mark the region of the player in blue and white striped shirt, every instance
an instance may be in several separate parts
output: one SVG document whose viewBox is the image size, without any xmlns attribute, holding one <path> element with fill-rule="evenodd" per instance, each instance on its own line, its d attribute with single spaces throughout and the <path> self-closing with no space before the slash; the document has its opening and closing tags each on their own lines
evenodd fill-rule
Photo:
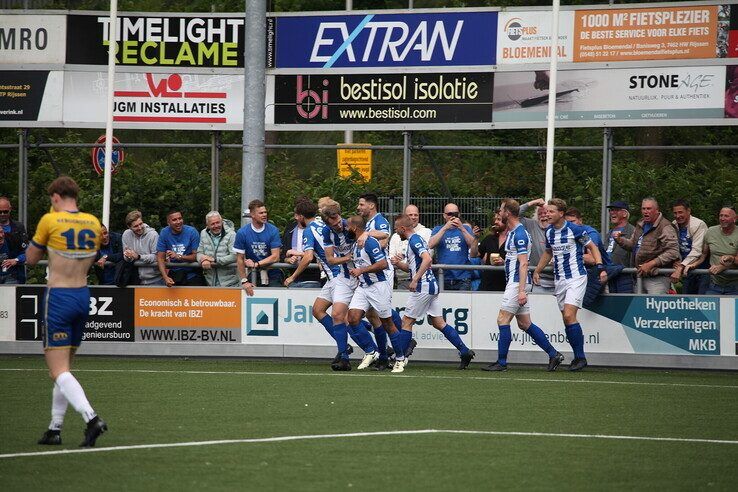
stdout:
<svg viewBox="0 0 738 492">
<path fill-rule="evenodd" d="M 388 281 L 389 264 L 383 249 L 376 238 L 369 236 L 362 247 L 358 242 L 354 245 L 353 258 L 354 267 L 349 270 L 350 275 L 359 280 L 359 286 L 356 290 L 349 306 L 348 318 L 349 326 L 352 331 L 358 330 L 362 319 L 369 309 L 373 308 L 377 313 L 381 321 L 381 325 L 388 334 L 396 354 L 400 356 L 405 353 L 400 348 L 400 334 L 392 320 L 392 288 Z M 379 350 L 372 352 L 366 349 L 372 345 L 362 339 L 364 332 L 358 331 L 358 341 L 367 354 L 357 369 L 365 369 L 380 358 Z M 350 234 L 355 236 L 362 233 L 366 225 L 365 220 L 361 215 L 351 217 L 348 221 L 348 229 Z"/>
<path fill-rule="evenodd" d="M 386 256 L 388 256 L 388 249 L 390 234 L 390 226 L 387 220 L 378 210 L 378 197 L 372 193 L 364 193 L 359 198 L 357 206 L 357 214 L 362 216 L 366 222 L 365 231 L 356 239 L 359 246 L 363 247 L 367 238 L 372 237 L 379 242 Z M 374 328 L 374 333 L 379 350 L 380 357 L 374 368 L 378 370 L 386 369 L 390 363 L 387 350 L 387 335 L 378 316 L 374 311 L 370 310 L 367 314 L 367 318 Z M 390 289 L 394 286 L 394 266 L 390 263 L 386 274 Z M 401 329 L 402 323 L 399 313 L 393 309 L 392 314 L 393 323 L 397 329 Z"/>
<path fill-rule="evenodd" d="M 296 218 L 304 228 L 303 237 L 303 255 L 294 272 L 285 280 L 284 285 L 288 288 L 315 258 L 328 279 L 313 305 L 313 315 L 335 341 L 338 349 L 338 353 L 331 366 L 335 370 L 347 371 L 351 368 L 348 359 L 350 352 L 347 340 L 346 314 L 351 297 L 356 286 L 356 281 L 349 278 L 347 265 L 333 264 L 328 261 L 329 257 L 333 255 L 332 247 L 328 247 L 325 237 L 330 227 L 316 221 L 317 207 L 313 202 L 307 200 L 297 203 L 295 210 Z M 326 312 L 334 304 L 331 315 Z M 342 220 L 337 211 L 338 221 Z M 342 281 L 338 278 L 343 276 Z"/>
<path fill-rule="evenodd" d="M 429 315 L 433 326 L 443 334 L 459 351 L 461 359 L 459 369 L 465 369 L 476 354 L 464 344 L 456 330 L 445 322 L 442 305 L 439 300 L 439 289 L 437 281 L 431 269 L 432 258 L 428 250 L 428 245 L 419 234 L 415 234 L 412 219 L 406 215 L 399 215 L 395 221 L 395 231 L 402 240 L 407 240 L 408 244 L 404 262 L 398 257 L 392 259 L 396 267 L 409 272 L 411 276 L 411 281 L 408 287 L 412 293 L 408 299 L 402 322 L 402 329 L 400 333 L 401 352 L 397 352 L 393 373 L 403 372 L 407 362 L 404 354 L 412 338 L 412 328 L 416 320 Z"/>
<path fill-rule="evenodd" d="M 530 290 L 528 269 L 531 240 L 530 236 L 519 219 L 520 211 L 520 206 L 518 202 L 512 199 L 504 199 L 500 208 L 500 216 L 507 225 L 508 233 L 505 245 L 506 256 L 505 263 L 506 286 L 497 320 L 500 335 L 498 341 L 498 357 L 497 361 L 482 369 L 488 371 L 507 371 L 507 357 L 512 339 L 510 323 L 515 316 L 519 328 L 531 336 L 538 346 L 549 355 L 548 371 L 554 371 L 565 358 L 551 344 L 542 330 L 531 321 L 527 295 Z"/>
<path fill-rule="evenodd" d="M 582 227 L 565 220 L 564 215 L 567 208 L 565 200 L 551 199 L 546 206 L 550 226 L 546 230 L 546 249 L 539 262 L 533 276 L 533 280 L 537 285 L 540 281 L 540 273 L 552 258 L 554 259 L 555 293 L 564 322 L 566 334 L 575 355 L 569 369 L 574 372 L 583 369 L 587 364 L 584 348 L 584 336 L 580 325 L 577 320 L 577 312 L 582 306 L 587 284 L 587 272 L 584 266 L 584 253 L 585 249 L 591 254 L 600 273 L 600 282 L 607 283 L 607 276 L 599 250 Z"/>
</svg>

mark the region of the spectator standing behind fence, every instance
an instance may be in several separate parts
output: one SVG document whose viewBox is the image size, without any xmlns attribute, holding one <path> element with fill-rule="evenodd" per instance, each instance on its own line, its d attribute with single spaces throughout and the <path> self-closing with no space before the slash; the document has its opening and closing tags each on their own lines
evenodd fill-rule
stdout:
<svg viewBox="0 0 738 492">
<path fill-rule="evenodd" d="M 100 285 L 115 285 L 116 264 L 123 260 L 123 254 L 122 235 L 108 230 L 107 226 L 101 225 L 101 240 L 100 249 L 97 254 L 96 261 L 93 265 L 94 270 Z"/>
<path fill-rule="evenodd" d="M 643 287 L 646 293 L 658 295 L 666 294 L 669 289 L 671 279 L 667 276 L 659 276 L 658 267 L 669 268 L 679 257 L 679 252 L 676 231 L 675 227 L 660 212 L 658 203 L 654 197 L 643 198 L 641 208 L 642 218 L 636 225 L 633 236 L 628 238 L 616 231 L 613 235 L 615 241 L 625 249 L 633 251 L 635 267 L 637 268 L 637 275 L 643 278 Z"/>
<path fill-rule="evenodd" d="M 611 259 L 613 265 L 620 265 L 626 268 L 632 267 L 632 255 L 630 251 L 625 249 L 616 242 L 614 238 L 614 233 L 617 232 L 627 237 L 631 237 L 635 229 L 633 225 L 628 222 L 630 216 L 629 205 L 624 201 L 616 201 L 607 205 L 611 224 L 611 228 L 608 233 L 608 243 L 606 251 Z M 629 273 L 621 273 L 610 279 L 607 286 L 610 293 L 633 293 L 634 289 L 633 279 L 633 275 Z"/>
<path fill-rule="evenodd" d="M 167 287 L 178 286 L 198 286 L 205 285 L 201 272 L 193 267 L 177 266 L 170 267 L 167 271 L 166 263 L 195 263 L 200 240 L 200 235 L 194 227 L 184 224 L 183 216 L 180 210 L 172 209 L 167 215 L 168 226 L 164 227 L 159 234 L 157 245 L 157 261 L 159 270 Z"/>
<path fill-rule="evenodd" d="M 682 294 L 704 294 L 709 285 L 709 277 L 705 275 L 699 275 L 692 273 L 684 275 L 684 266 L 693 263 L 702 255 L 704 238 L 708 228 L 705 222 L 691 215 L 691 208 L 688 201 L 680 199 L 673 202 L 672 211 L 675 219 L 673 223 L 677 230 L 680 258 L 674 264 L 675 271 L 671 276 L 671 282 L 676 283 L 682 280 L 683 285 Z M 709 262 L 705 262 L 697 268 L 709 268 Z"/>
<path fill-rule="evenodd" d="M 11 245 L 10 242 L 16 239 L 12 236 L 6 236 L 4 229 L 0 227 L 0 265 L 2 265 L 0 269 L 0 285 L 18 284 L 18 266 L 14 265 L 13 264 L 12 260 L 17 258 L 18 251 L 23 251 L 16 245 Z"/>
<path fill-rule="evenodd" d="M 684 268 L 687 273 L 691 269 L 699 266 L 708 258 L 710 266 L 710 282 L 706 294 L 713 295 L 738 295 L 738 275 L 729 276 L 724 274 L 725 270 L 738 268 L 737 260 L 738 252 L 738 230 L 736 226 L 736 211 L 734 207 L 728 206 L 722 208 L 719 213 L 719 225 L 708 228 L 703 244 L 703 253 L 696 261 Z"/>
<path fill-rule="evenodd" d="M 503 266 L 505 261 L 505 245 L 508 233 L 507 225 L 503 221 L 499 213 L 496 213 L 492 224 L 490 228 L 490 233 L 478 244 L 478 253 L 482 260 L 482 265 Z M 480 291 L 504 291 L 506 286 L 505 271 L 498 271 L 482 270 L 481 277 Z"/>
<path fill-rule="evenodd" d="M 122 234 L 123 256 L 124 260 L 128 262 L 133 262 L 137 261 L 152 266 L 138 266 L 138 275 L 141 285 L 165 285 L 159 269 L 153 266 L 157 263 L 156 252 L 156 248 L 159 236 L 156 230 L 152 228 L 143 222 L 141 211 L 135 210 L 128 213 L 125 219 L 126 225 L 129 228 Z"/>
<path fill-rule="evenodd" d="M 304 255 L 304 236 L 308 222 L 316 220 L 315 214 L 317 213 L 318 207 L 309 199 L 304 197 L 297 200 L 294 211 L 294 221 L 288 224 L 282 237 L 282 244 L 280 253 L 282 261 L 297 266 Z M 291 284 L 290 286 L 294 288 L 320 288 L 320 283 L 321 273 L 319 269 L 315 269 L 305 268 L 301 273 Z M 306 210 L 310 210 L 313 215 L 309 220 L 303 214 Z M 316 224 L 323 226 L 322 220 Z M 310 206 L 304 206 L 300 204 L 308 203 Z"/>
<path fill-rule="evenodd" d="M 10 272 L 20 285 L 26 283 L 25 257 L 25 250 L 28 245 L 28 239 L 25 225 L 21 222 L 12 220 L 11 216 L 12 212 L 12 206 L 10 200 L 6 197 L 0 196 L 0 226 L 3 230 L 5 234 L 5 241 L 10 249 L 7 257 L 3 262 L 2 268 L 7 268 L 6 274 Z"/>
<path fill-rule="evenodd" d="M 431 237 L 428 244 L 429 248 L 436 250 L 436 261 L 441 264 L 456 265 L 465 265 L 469 263 L 469 258 L 477 256 L 478 250 L 477 240 L 474 235 L 471 227 L 463 225 L 458 206 L 453 203 L 448 203 L 444 208 L 443 214 L 445 222 L 444 226 L 437 226 L 432 230 Z M 447 270 L 443 271 L 444 279 L 444 290 L 470 290 L 472 274 L 469 270 Z"/>
<path fill-rule="evenodd" d="M 419 208 L 411 204 L 404 208 L 404 214 L 412 221 L 413 234 L 418 234 L 427 244 L 431 236 L 431 230 L 419 222 Z M 395 232 L 391 237 L 389 243 L 389 258 L 401 262 L 406 262 L 405 254 L 407 250 L 408 241 L 401 238 L 399 234 Z M 398 290 L 407 290 L 411 280 L 409 273 L 398 269 L 395 274 L 395 277 Z M 428 250 L 432 257 L 433 250 Z"/>
<path fill-rule="evenodd" d="M 546 248 L 546 242 L 545 231 L 549 224 L 544 199 L 540 198 L 528 202 L 520 206 L 520 220 L 531 238 L 530 265 L 537 265 Z M 551 272 L 540 272 L 540 284 L 533 284 L 531 292 L 536 293 L 554 293 L 554 274 Z M 523 214 L 532 206 L 536 206 L 535 213 L 535 218 L 524 217 Z"/>
<path fill-rule="evenodd" d="M 581 227 L 588 235 L 597 248 L 600 254 L 602 265 L 599 270 L 596 265 L 596 260 L 591 253 L 585 252 L 583 258 L 588 277 L 587 282 L 587 286 L 583 303 L 583 307 L 588 308 L 592 307 L 597 298 L 604 292 L 606 281 L 604 284 L 600 278 L 600 271 L 604 270 L 608 276 L 608 280 L 617 276 L 622 272 L 623 266 L 619 265 L 613 265 L 599 232 L 591 226 L 583 224 L 582 215 L 580 211 L 574 207 L 569 207 L 565 213 L 566 220 Z"/>
<path fill-rule="evenodd" d="M 278 261 L 282 244 L 278 229 L 272 224 L 268 222 L 268 213 L 265 204 L 259 200 L 252 200 L 248 206 L 252 222 L 240 228 L 237 233 L 233 249 L 236 254 L 239 277 L 243 279 L 248 279 L 247 269 L 255 269 L 259 272 L 256 285 L 274 287 L 282 286 L 282 273 L 279 269 L 264 270 L 270 265 Z"/>
<path fill-rule="evenodd" d="M 203 274 L 208 285 L 222 287 L 239 287 L 240 285 L 235 266 L 236 260 L 236 255 L 233 251 L 233 246 L 235 239 L 235 233 L 232 221 L 222 219 L 218 211 L 210 211 L 205 218 L 206 227 L 200 233 L 200 241 L 196 258 L 203 270 Z"/>
</svg>

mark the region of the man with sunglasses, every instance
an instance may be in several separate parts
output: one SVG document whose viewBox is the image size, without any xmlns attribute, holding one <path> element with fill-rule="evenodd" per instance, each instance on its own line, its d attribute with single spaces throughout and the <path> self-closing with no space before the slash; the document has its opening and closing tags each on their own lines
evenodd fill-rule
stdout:
<svg viewBox="0 0 738 492">
<path fill-rule="evenodd" d="M 4 258 L 0 256 L 0 269 L 7 279 L 11 278 L 15 281 L 12 283 L 24 284 L 26 280 L 25 261 L 25 250 L 28 244 L 27 232 L 25 226 L 20 222 L 11 219 L 12 207 L 10 201 L 7 197 L 0 197 L 0 226 L 4 233 L 4 241 L 7 251 Z"/>
<path fill-rule="evenodd" d="M 444 208 L 443 216 L 445 221 L 444 226 L 437 226 L 432 230 L 430 239 L 428 243 L 428 248 L 436 250 L 436 261 L 441 264 L 464 265 L 469 263 L 469 258 L 477 257 L 478 244 L 477 240 L 469 226 L 464 225 L 461 219 L 458 205 L 449 202 Z M 471 270 L 444 270 L 444 290 L 471 290 Z"/>
</svg>

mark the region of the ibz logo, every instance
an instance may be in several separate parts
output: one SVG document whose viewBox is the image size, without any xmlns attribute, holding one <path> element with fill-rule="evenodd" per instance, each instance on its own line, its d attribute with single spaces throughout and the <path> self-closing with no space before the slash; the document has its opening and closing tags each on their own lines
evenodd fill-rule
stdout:
<svg viewBox="0 0 738 492">
<path fill-rule="evenodd" d="M 300 117 L 307 119 L 312 119 L 318 117 L 323 120 L 328 119 L 328 106 L 329 96 L 327 88 L 329 84 L 328 79 L 323 79 L 320 90 L 311 89 L 309 86 L 310 82 L 310 76 L 304 77 L 298 74 L 296 84 L 296 108 Z"/>
<path fill-rule="evenodd" d="M 278 298 L 261 298 L 249 297 L 247 300 L 247 306 L 245 332 L 246 336 L 278 336 L 279 315 Z"/>
</svg>

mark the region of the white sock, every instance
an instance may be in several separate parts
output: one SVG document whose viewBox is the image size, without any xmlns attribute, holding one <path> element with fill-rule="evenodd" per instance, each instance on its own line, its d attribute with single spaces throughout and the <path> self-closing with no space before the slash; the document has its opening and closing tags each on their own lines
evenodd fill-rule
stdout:
<svg viewBox="0 0 738 492">
<path fill-rule="evenodd" d="M 56 430 L 60 431 L 62 428 L 64 418 L 68 405 L 68 401 L 59 388 L 58 384 L 54 383 L 52 394 L 51 421 L 49 425 L 49 430 Z"/>
<path fill-rule="evenodd" d="M 83 418 L 86 423 L 93 419 L 96 415 L 85 395 L 84 390 L 74 376 L 69 372 L 64 372 L 57 377 L 56 382 L 62 394 L 75 409 Z"/>
</svg>

